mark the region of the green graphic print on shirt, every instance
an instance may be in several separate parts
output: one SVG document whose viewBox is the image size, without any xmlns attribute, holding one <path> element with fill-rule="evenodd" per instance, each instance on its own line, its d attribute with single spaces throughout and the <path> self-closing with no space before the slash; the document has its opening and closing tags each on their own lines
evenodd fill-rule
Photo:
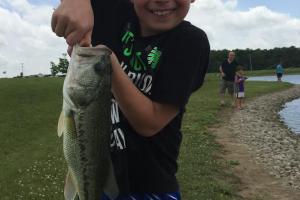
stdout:
<svg viewBox="0 0 300 200">
<path fill-rule="evenodd" d="M 129 30 L 125 30 L 121 38 L 122 49 L 121 62 L 121 66 L 125 72 L 139 90 L 147 96 L 151 95 L 151 90 L 152 86 L 153 76 L 158 66 L 162 53 L 158 46 L 141 41 L 136 40 L 135 36 L 133 32 Z M 119 150 L 122 150 L 126 148 L 125 134 L 122 126 L 120 125 L 122 120 L 118 104 L 114 98 L 112 98 L 111 114 L 112 126 L 111 144 L 111 148 Z"/>
</svg>

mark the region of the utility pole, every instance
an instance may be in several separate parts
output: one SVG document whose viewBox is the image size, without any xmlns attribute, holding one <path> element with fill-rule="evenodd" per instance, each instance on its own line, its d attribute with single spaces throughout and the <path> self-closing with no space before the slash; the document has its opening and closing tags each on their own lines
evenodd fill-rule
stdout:
<svg viewBox="0 0 300 200">
<path fill-rule="evenodd" d="M 20 76 L 23 77 L 24 73 L 24 63 L 21 63 L 21 72 Z"/>
<path fill-rule="evenodd" d="M 249 54 L 250 68 L 251 72 L 253 70 L 252 65 L 252 61 L 251 54 Z"/>
</svg>

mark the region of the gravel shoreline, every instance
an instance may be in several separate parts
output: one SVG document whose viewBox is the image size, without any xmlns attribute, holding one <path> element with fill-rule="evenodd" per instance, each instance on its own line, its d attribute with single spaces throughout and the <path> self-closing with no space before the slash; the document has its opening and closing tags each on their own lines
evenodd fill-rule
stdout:
<svg viewBox="0 0 300 200">
<path fill-rule="evenodd" d="M 281 123 L 278 113 L 281 109 L 284 103 L 300 97 L 300 85 L 295 85 L 290 89 L 262 96 L 248 102 L 243 110 L 236 111 L 232 116 L 228 124 L 230 129 L 235 137 L 243 144 L 247 144 L 251 153 L 254 157 L 256 162 L 263 164 L 270 174 L 282 180 L 283 184 L 290 186 L 295 189 L 300 189 L 300 136 L 298 136 L 289 130 L 282 121 Z"/>
</svg>

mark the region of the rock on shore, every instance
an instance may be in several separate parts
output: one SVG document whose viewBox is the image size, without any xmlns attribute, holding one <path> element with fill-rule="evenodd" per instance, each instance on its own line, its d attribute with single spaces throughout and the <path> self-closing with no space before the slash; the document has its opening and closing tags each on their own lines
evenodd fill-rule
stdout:
<svg viewBox="0 0 300 200">
<path fill-rule="evenodd" d="M 248 102 L 243 110 L 236 111 L 230 120 L 231 131 L 237 138 L 240 142 L 248 145 L 255 158 L 255 161 L 264 165 L 268 172 L 278 178 L 282 179 L 284 184 L 292 187 L 296 189 L 300 189 L 300 137 L 291 132 L 279 119 L 278 113 L 284 103 L 300 96 L 300 85 L 297 85 L 287 90 L 266 95 L 256 98 L 255 100 Z"/>
</svg>

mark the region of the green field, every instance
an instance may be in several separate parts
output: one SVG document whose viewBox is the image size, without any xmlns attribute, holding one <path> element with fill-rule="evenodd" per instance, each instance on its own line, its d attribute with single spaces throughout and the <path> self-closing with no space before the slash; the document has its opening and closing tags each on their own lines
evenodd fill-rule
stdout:
<svg viewBox="0 0 300 200">
<path fill-rule="evenodd" d="M 57 120 L 60 112 L 62 99 L 61 90 L 63 78 L 29 78 L 27 79 L 0 79 L 0 108 L 1 112 L 0 119 L 0 200 L 14 200 L 18 199 L 31 200 L 58 200 L 63 199 L 63 184 L 66 171 L 66 167 L 62 152 L 62 140 L 58 138 L 56 132 Z M 218 105 L 218 77 L 214 74 L 209 74 L 202 89 L 193 95 L 187 109 L 183 127 L 183 142 L 179 162 L 179 171 L 178 175 L 184 200 L 205 200 L 234 199 L 238 181 L 227 170 L 236 162 L 218 160 L 221 150 L 211 133 L 208 132 L 207 127 L 217 123 L 221 120 L 218 116 L 220 109 Z M 287 88 L 291 84 L 266 82 L 246 82 L 247 98 L 270 92 Z"/>
</svg>

